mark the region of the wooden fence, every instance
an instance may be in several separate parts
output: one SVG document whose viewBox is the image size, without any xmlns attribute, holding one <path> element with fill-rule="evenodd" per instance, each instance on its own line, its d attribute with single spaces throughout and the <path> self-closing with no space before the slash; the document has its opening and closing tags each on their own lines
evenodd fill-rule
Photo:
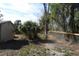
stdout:
<svg viewBox="0 0 79 59">
<path fill-rule="evenodd" d="M 50 34 L 50 32 L 55 33 L 61 34 L 65 34 L 68 35 L 66 34 L 73 35 L 79 36 L 79 33 L 71 33 L 59 31 L 49 31 Z"/>
</svg>

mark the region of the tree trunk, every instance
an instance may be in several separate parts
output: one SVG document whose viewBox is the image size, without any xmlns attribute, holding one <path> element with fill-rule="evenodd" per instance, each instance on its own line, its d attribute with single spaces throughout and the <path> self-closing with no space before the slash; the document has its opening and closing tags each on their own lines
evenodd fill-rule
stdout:
<svg viewBox="0 0 79 59">
<path fill-rule="evenodd" d="M 47 41 L 48 31 L 48 27 L 47 18 L 48 20 L 47 15 L 47 5 L 44 3 L 43 3 L 45 16 L 45 38 Z"/>
<path fill-rule="evenodd" d="M 71 15 L 70 19 L 70 23 L 68 24 L 70 24 L 70 28 L 73 34 L 74 32 L 75 34 L 75 27 L 74 14 L 74 4 L 72 4 L 70 10 L 71 10 L 70 15 Z M 77 36 L 71 35 L 72 39 L 71 37 L 72 41 L 73 42 L 77 42 L 76 37 Z"/>
<path fill-rule="evenodd" d="M 63 31 L 66 32 L 68 31 L 67 26 L 67 20 L 66 22 L 67 19 L 66 18 L 67 14 L 66 16 L 67 12 L 65 11 L 66 5 L 63 4 L 62 13 L 62 19 L 63 17 L 62 23 L 63 21 L 63 25 L 62 28 L 63 26 Z M 66 41 L 69 41 L 69 35 L 64 34 L 64 37 Z"/>
</svg>

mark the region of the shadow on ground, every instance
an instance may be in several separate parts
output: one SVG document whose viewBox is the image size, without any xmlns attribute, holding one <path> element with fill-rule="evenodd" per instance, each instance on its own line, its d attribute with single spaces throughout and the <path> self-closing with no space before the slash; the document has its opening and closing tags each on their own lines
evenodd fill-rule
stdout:
<svg viewBox="0 0 79 59">
<path fill-rule="evenodd" d="M 0 50 L 6 49 L 10 49 L 17 50 L 26 45 L 30 45 L 29 44 L 28 40 L 10 40 L 12 41 L 4 42 L 0 43 Z"/>
<path fill-rule="evenodd" d="M 44 43 L 55 43 L 55 41 L 53 40 L 42 40 L 39 42 Z"/>
<path fill-rule="evenodd" d="M 56 43 L 56 41 L 54 40 L 48 40 L 42 39 L 38 37 L 37 38 L 37 39 L 32 41 L 32 43 L 36 44 L 45 43 Z"/>
<path fill-rule="evenodd" d="M 31 43 L 38 45 L 37 44 L 39 45 L 41 43 L 55 43 L 55 41 L 49 40 L 43 40 L 39 38 L 35 39 L 30 42 L 29 40 L 23 40 L 25 39 L 21 40 L 13 40 L 6 42 L 4 42 L 0 43 L 0 50 L 8 49 L 17 50 L 21 48 L 26 45 L 30 45 L 28 44 Z"/>
</svg>

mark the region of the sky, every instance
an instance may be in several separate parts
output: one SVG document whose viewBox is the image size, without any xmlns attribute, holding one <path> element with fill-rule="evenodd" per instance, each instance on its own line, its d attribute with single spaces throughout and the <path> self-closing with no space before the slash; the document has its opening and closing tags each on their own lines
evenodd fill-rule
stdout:
<svg viewBox="0 0 79 59">
<path fill-rule="evenodd" d="M 38 22 L 39 19 L 43 13 L 43 5 L 40 3 L 27 3 L 27 0 L 0 0 L 0 8 L 1 12 L 0 13 L 4 14 L 3 15 L 3 21 L 9 21 L 9 20 L 13 22 L 16 20 L 21 20 L 22 23 L 24 23 L 24 22 L 29 20 L 30 21 Z"/>
</svg>

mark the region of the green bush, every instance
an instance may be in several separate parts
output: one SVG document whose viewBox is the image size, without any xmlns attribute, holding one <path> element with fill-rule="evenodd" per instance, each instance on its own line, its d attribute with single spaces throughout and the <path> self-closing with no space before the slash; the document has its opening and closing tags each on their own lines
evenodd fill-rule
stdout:
<svg viewBox="0 0 79 59">
<path fill-rule="evenodd" d="M 39 33 L 38 35 L 40 39 L 45 40 L 45 34 L 43 33 Z"/>
<path fill-rule="evenodd" d="M 40 30 L 39 29 L 39 25 L 38 27 L 37 23 L 30 21 L 26 21 L 28 22 L 25 22 L 22 26 L 20 31 L 29 37 L 29 39 L 35 39 L 36 38 L 38 33 Z"/>
</svg>

